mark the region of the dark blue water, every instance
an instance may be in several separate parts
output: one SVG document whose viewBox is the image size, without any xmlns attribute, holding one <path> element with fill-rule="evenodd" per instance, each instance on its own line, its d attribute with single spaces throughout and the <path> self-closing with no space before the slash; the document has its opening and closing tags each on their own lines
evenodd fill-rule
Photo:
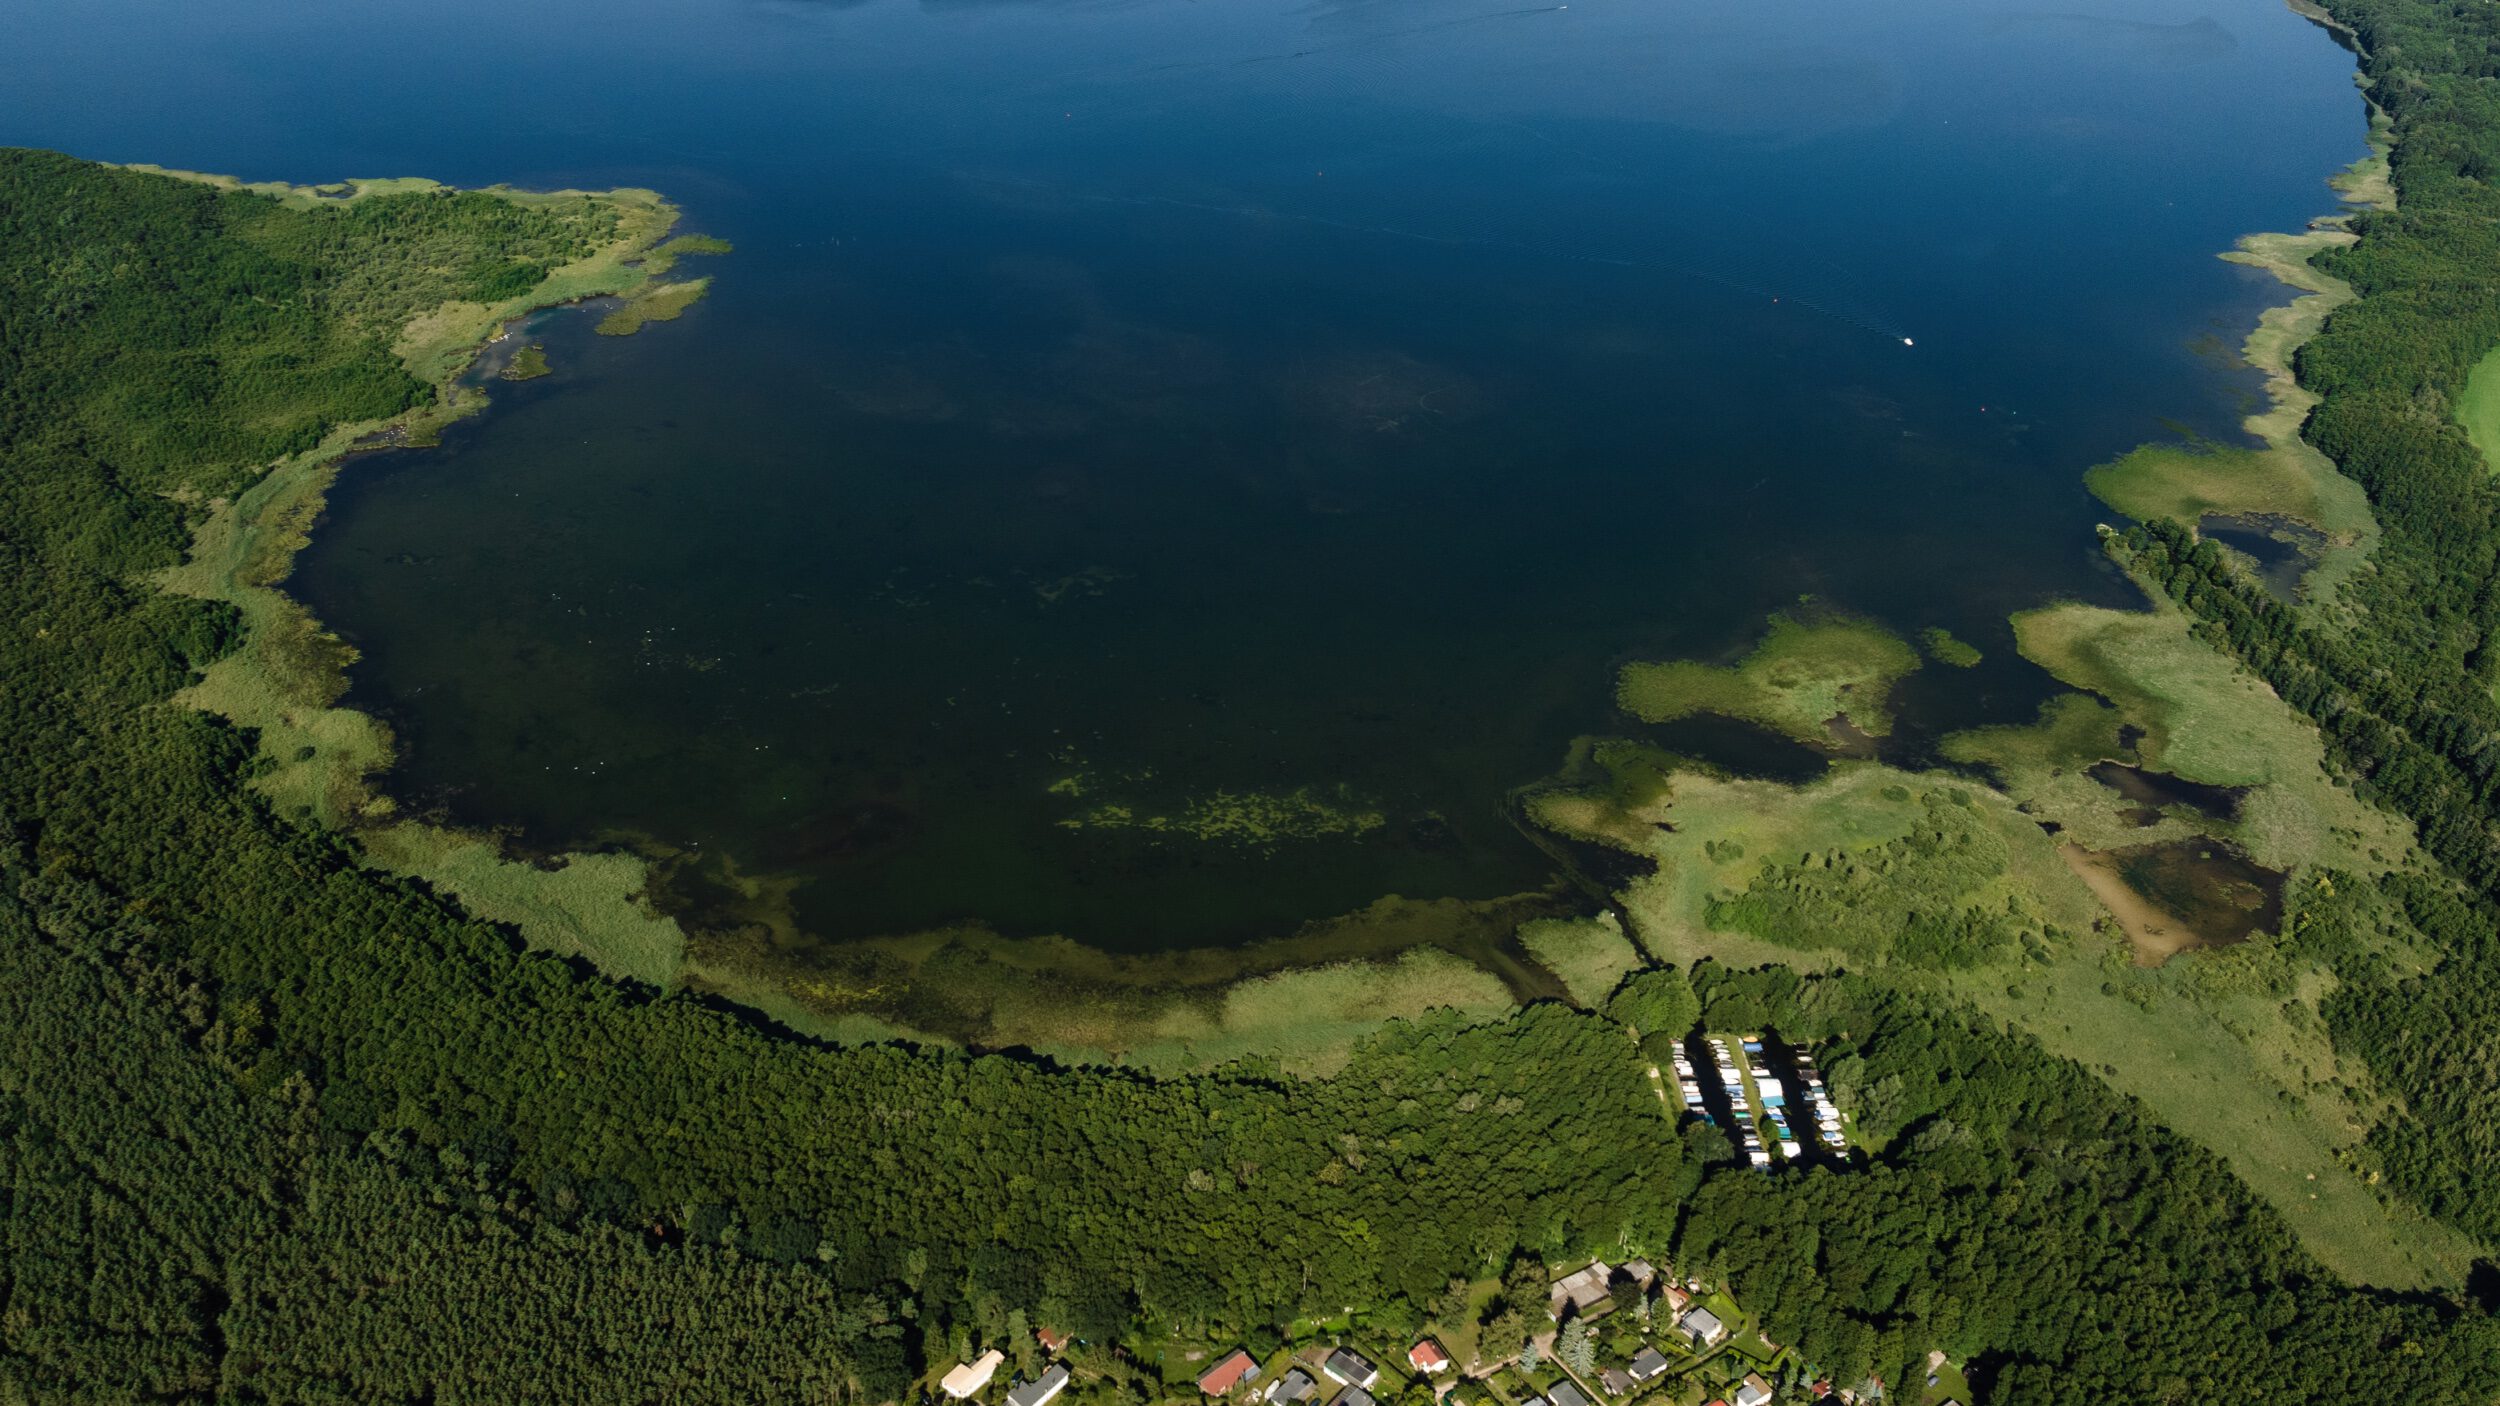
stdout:
<svg viewBox="0 0 2500 1406">
<path fill-rule="evenodd" d="M 365 459 L 348 472 L 294 585 L 363 654 L 354 694 L 400 729 L 402 795 L 548 846 L 630 836 L 792 878 L 808 929 L 836 938 L 970 919 L 1128 948 L 1245 940 L 1396 894 L 1484 898 L 1551 878 L 1504 804 L 1583 732 L 1624 730 L 1610 687 L 1623 658 L 1728 651 L 1799 596 L 1965 637 L 1991 656 L 1976 672 L 1930 669 L 1909 685 L 1902 748 L 1950 727 L 2026 716 L 2050 684 L 2012 654 L 2005 613 L 2055 597 L 2126 598 L 2095 557 L 2082 469 L 2175 423 L 2227 438 L 2254 383 L 2191 350 L 2240 336 L 2274 290 L 2212 257 L 2244 231 L 2291 227 L 2332 206 L 2322 178 L 2363 151 L 2349 57 L 2274 0 L 2027 10 L 1952 1 L 1579 0 L 1553 8 L 1460 0 L 651 4 L 119 4 L 12 7 L 0 17 L 0 141 L 291 181 L 418 173 L 461 183 L 658 187 L 738 248 L 690 315 L 627 340 L 593 338 L 579 314 L 540 320 L 558 375 L 511 388 L 439 451 Z"/>
</svg>

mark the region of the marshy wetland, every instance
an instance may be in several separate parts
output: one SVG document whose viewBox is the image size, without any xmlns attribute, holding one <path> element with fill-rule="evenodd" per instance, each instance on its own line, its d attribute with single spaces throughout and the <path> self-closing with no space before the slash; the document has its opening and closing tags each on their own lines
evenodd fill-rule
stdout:
<svg viewBox="0 0 2500 1406">
<path fill-rule="evenodd" d="M 696 934 L 683 973 L 808 1020 L 858 1009 L 964 1039 L 1214 1049 L 1287 1005 L 1350 1027 L 1379 1008 L 1496 1006 L 1593 982 L 1612 945 L 1547 927 L 1591 906 L 1553 829 L 1517 799 L 1589 738 L 1616 737 L 1711 763 L 1729 787 L 1881 761 L 1990 777 L 2083 843 L 2175 841 L 2084 795 L 2083 764 L 2198 754 L 2194 736 L 2120 746 L 2120 712 L 2170 727 L 2156 697 L 2063 672 L 2016 613 L 2055 599 L 2131 611 L 2139 596 L 2099 550 L 2083 469 L 2175 431 L 2260 456 L 2241 421 L 2266 376 L 2193 350 L 2246 332 L 2284 290 L 2214 257 L 2251 229 L 2297 229 L 2334 202 L 2323 180 L 2365 149 L 2347 54 L 2273 0 L 2228 0 L 2188 24 L 2124 3 L 2047 17 L 1949 0 L 1900 7 L 1696 5 L 755 3 L 701 23 L 651 4 L 577 34 L 559 17 L 456 2 L 388 67 L 455 71 L 480 32 L 530 54 L 527 84 L 397 84 L 347 100 L 335 61 L 283 69 L 291 101 L 349 115 L 309 127 L 215 105 L 43 104 L 64 76 L 195 93 L 200 64 L 103 47 L 111 2 L 31 16 L 56 64 L 0 100 L 21 138 L 87 154 L 313 181 L 371 169 L 530 185 L 653 185 L 687 212 L 630 299 L 528 318 L 488 414 L 448 427 L 436 448 L 360 457 L 339 476 L 286 588 L 356 652 L 344 701 L 389 723 L 391 812 L 437 818 L 539 857 L 603 848 L 647 864 L 644 904 Z M 269 10 L 255 26 L 177 36 L 210 56 L 355 55 L 381 42 L 340 18 Z M 1273 982 L 1355 957 L 1379 964 L 1345 1001 L 1288 999 Z M 2254 861 L 2312 814 L 2279 808 L 2229 820 Z M 2090 925 L 2049 905 L 2014 915 L 2008 951 Z M 2272 497 L 2238 509 L 2333 515 L 2272 459 Z M 1993 838 L 2012 809 L 1986 799 L 1943 820 Z"/>
</svg>

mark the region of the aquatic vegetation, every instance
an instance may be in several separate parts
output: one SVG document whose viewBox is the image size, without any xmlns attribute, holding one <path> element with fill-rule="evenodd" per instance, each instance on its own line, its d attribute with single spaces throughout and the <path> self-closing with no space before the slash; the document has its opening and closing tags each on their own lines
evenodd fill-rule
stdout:
<svg viewBox="0 0 2500 1406">
<path fill-rule="evenodd" d="M 733 252 L 734 246 L 728 241 L 702 234 L 678 235 L 658 245 L 642 256 L 639 265 L 645 274 L 655 280 L 670 272 L 680 257 L 722 255 Z"/>
<path fill-rule="evenodd" d="M 2291 301 L 2266 310 L 2242 347 L 2242 360 L 2265 374 L 2268 408 L 2245 419 L 2242 428 L 2262 446 L 2253 448 L 2207 444 L 2147 445 L 2086 473 L 2085 486 L 2108 505 L 2140 521 L 2173 520 L 2193 525 L 2211 516 L 2252 521 L 2287 518 L 2326 535 L 2305 582 L 2305 597 L 2320 609 L 2333 609 L 2342 586 L 2367 560 L 2380 533 L 2364 491 L 2301 433 L 2320 398 L 2299 382 L 2292 358 L 2354 294 L 2352 286 L 2315 266 L 2319 255 L 2353 244 L 2349 229 L 2328 227 L 2297 234 L 2261 234 L 2245 237 L 2225 259 L 2264 270 L 2300 294 Z M 2351 203 L 2392 207 L 2382 135 L 2377 153 L 2349 168 L 2337 186 Z"/>
<path fill-rule="evenodd" d="M 484 406 L 484 398 L 456 382 L 494 330 L 532 309 L 632 287 L 639 277 L 627 262 L 672 224 L 677 212 L 651 192 L 452 192 L 429 181 L 359 181 L 348 198 L 281 186 L 248 187 L 282 211 L 355 212 L 378 223 L 394 201 L 423 200 L 426 235 L 397 245 L 404 258 L 463 266 L 441 252 L 459 239 L 539 238 L 547 266 L 534 286 L 490 302 L 493 267 L 466 286 L 443 287 L 440 267 L 395 276 L 396 261 L 378 257 L 358 266 L 370 317 L 405 319 L 390 356 L 427 394 L 385 419 L 341 418 L 322 437 L 283 457 L 199 521 L 184 559 L 154 578 L 169 592 L 230 607 L 242 625 L 237 646 L 208 664 L 177 700 L 251 729 L 262 753 L 252 787 L 292 821 L 357 833 L 368 862 L 456 895 L 482 918 L 509 925 L 534 947 L 586 959 L 610 975 L 665 985 L 675 973 L 685 940 L 677 925 L 644 905 L 645 863 L 626 854 L 573 855 L 546 867 L 508 856 L 496 840 L 405 818 L 369 784 L 393 759 L 391 731 L 369 715 L 337 706 L 356 654 L 281 590 L 344 457 L 363 444 L 428 444 L 441 427 Z M 183 179 L 224 190 L 247 189 L 230 179 L 184 175 Z"/>
<path fill-rule="evenodd" d="M 1106 803 L 1058 823 L 1069 829 L 1138 830 L 1203 842 L 1271 848 L 1283 842 L 1360 837 L 1382 829 L 1386 817 L 1341 786 L 1325 792 L 1306 785 L 1287 792 L 1235 792 L 1222 790 L 1189 800 L 1177 809 L 1144 811 L 1132 804 Z"/>
<path fill-rule="evenodd" d="M 1574 1003 L 1592 1009 L 1600 1007 L 1626 976 L 1648 964 L 1624 933 L 1619 917 L 1609 909 L 1590 917 L 1540 919 L 1521 925 L 1517 938 L 1529 954 L 1561 980 Z"/>
<path fill-rule="evenodd" d="M 2192 522 L 2211 516 L 2283 517 L 2321 527 L 2327 515 L 2320 501 L 2318 479 L 2294 457 L 2271 448 L 2238 448 L 2215 445 L 2145 445 L 2112 462 L 2094 467 L 2085 475 L 2085 486 L 2110 507 L 2142 520 L 2166 517 Z"/>
<path fill-rule="evenodd" d="M 1114 584 L 1129 578 L 1129 573 L 1112 568 L 1094 565 L 1048 580 L 1035 582 L 1032 589 L 1037 600 L 1044 606 L 1054 606 L 1068 600 L 1103 596 Z"/>
<path fill-rule="evenodd" d="M 544 377 L 552 372 L 542 343 L 532 342 L 518 349 L 504 369 L 499 373 L 501 378 L 508 381 L 523 381 Z"/>
<path fill-rule="evenodd" d="M 603 318 L 594 329 L 599 335 L 614 336 L 632 335 L 648 322 L 676 320 L 708 291 L 710 280 L 705 278 L 676 283 L 649 283 L 628 295 L 622 304 Z"/>
<path fill-rule="evenodd" d="M 1445 1008 L 1496 1016 L 1530 996 L 1559 995 L 1542 973 L 1504 963 L 1503 948 L 1517 929 L 1565 910 L 1557 894 L 1528 894 L 1484 901 L 1381 899 L 1361 910 L 1307 925 L 1294 934 L 1240 947 L 1189 947 L 1120 955 L 1062 937 L 1006 937 L 977 924 L 838 944 L 792 943 L 785 893 L 761 892 L 742 922 L 703 921 L 686 970 L 691 984 L 749 1004 L 810 1035 L 839 1040 L 906 1038 L 1041 1050 L 1071 1064 L 1109 1062 L 1175 1073 L 1235 1058 L 1273 1058 L 1296 1072 L 1328 1072 L 1385 1023 Z"/>
<path fill-rule="evenodd" d="M 1944 627 L 1928 627 L 1920 632 L 1920 645 L 1932 660 L 1951 667 L 1972 669 L 1982 662 L 1984 656 L 1980 650 L 1956 637 Z"/>
<path fill-rule="evenodd" d="M 2205 821 L 2198 828 L 2239 841 L 2260 862 L 2277 868 L 2325 860 L 2376 869 L 2399 864 L 2414 848 L 2404 823 L 2361 800 L 2329 774 L 2323 740 L 2312 726 L 2265 685 L 2192 634 L 2184 614 L 2164 602 L 2142 613 L 2069 605 L 2018 614 L 2013 623 L 2021 651 L 2059 679 L 2109 699 L 2121 724 L 2139 731 L 2133 758 L 2148 768 L 2209 785 L 2251 788 L 2235 822 Z M 2089 842 L 2123 845 L 2117 813 L 2125 799 L 2082 773 L 2093 761 L 2130 758 L 2100 745 L 2108 717 L 2071 704 L 2043 720 L 2054 732 L 2023 742 L 1996 731 L 1948 740 L 1948 753 L 2003 766 L 2009 787 Z"/>
<path fill-rule="evenodd" d="M 1719 666 L 1687 661 L 1630 664 L 1619 675 L 1616 701 L 1627 712 L 1647 722 L 1662 723 L 1699 713 L 1712 713 L 1753 722 L 1814 746 L 1834 745 L 1833 720 L 1843 719 L 1869 738 L 1888 735 L 1893 724 L 1888 702 L 1892 685 L 1919 667 L 1918 654 L 1878 623 L 1834 614 L 1774 615 L 1764 639 L 1735 666 Z"/>
</svg>

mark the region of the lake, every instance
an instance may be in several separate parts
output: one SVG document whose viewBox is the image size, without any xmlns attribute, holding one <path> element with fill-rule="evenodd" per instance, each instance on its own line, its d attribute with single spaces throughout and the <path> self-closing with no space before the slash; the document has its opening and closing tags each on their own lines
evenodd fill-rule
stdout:
<svg viewBox="0 0 2500 1406">
<path fill-rule="evenodd" d="M 0 15 L 0 141 L 272 180 L 420 174 L 463 184 L 654 186 L 737 252 L 689 266 L 716 286 L 683 320 L 601 339 L 578 310 L 534 319 L 557 374 L 511 386 L 435 450 L 363 457 L 344 473 L 293 587 L 362 653 L 350 699 L 390 719 L 405 753 L 388 786 L 408 803 L 548 849 L 614 842 L 709 858 L 682 873 L 787 880 L 805 930 L 835 940 L 968 920 L 1127 951 L 1250 941 L 1393 894 L 1479 899 L 1549 886 L 1555 866 L 1512 822 L 1508 794 L 1554 769 L 1575 735 L 1634 730 L 1612 707 L 1613 673 L 1629 658 L 1726 655 L 1799 598 L 1974 642 L 1986 662 L 1914 676 L 1889 753 L 1913 760 L 1943 730 L 2026 718 L 2054 685 L 2013 654 L 2006 613 L 2056 597 L 2130 600 L 2095 550 L 2086 466 L 2179 429 L 2229 440 L 2258 383 L 2227 356 L 2277 288 L 2213 257 L 2245 231 L 2294 228 L 2335 206 L 2323 179 L 2365 151 L 2350 56 L 2275 0 L 2021 8 L 1959 0 L 1588 0 L 1528 8 L 1478 0 L 857 0 L 299 6 L 72 0 Z M 1718 727 L 1659 736 L 1739 763 L 1757 744 Z"/>
</svg>

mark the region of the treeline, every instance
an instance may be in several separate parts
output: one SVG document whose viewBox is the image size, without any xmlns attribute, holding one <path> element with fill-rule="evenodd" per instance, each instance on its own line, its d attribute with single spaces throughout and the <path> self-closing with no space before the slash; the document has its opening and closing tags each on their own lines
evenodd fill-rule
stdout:
<svg viewBox="0 0 2500 1406">
<path fill-rule="evenodd" d="M 2364 1061 L 2376 1089 L 2395 1098 L 2369 1134 L 2369 1146 L 2391 1181 L 2415 1201 L 2487 1243 L 2500 1241 L 2500 1201 L 2490 1190 L 2491 1169 L 2500 1165 L 2500 1122 L 2492 1115 L 2493 1090 L 2500 1089 L 2500 1045 L 2488 1037 L 2500 1027 L 2500 911 L 2426 875 L 2395 875 L 2375 892 L 2341 875 L 2310 882 L 2299 897 L 2287 940 L 2334 971 L 2339 982 L 2320 1007 L 2338 1051 Z M 2392 969 L 2382 953 L 2392 939 L 2427 956 L 2427 967 Z"/>
<path fill-rule="evenodd" d="M 2500 889 L 2500 859 L 2491 828 L 2500 799 L 2500 750 L 2492 746 L 2495 710 L 2486 685 L 2471 671 L 2404 670 L 2377 611 L 2348 633 L 2316 629 L 2244 577 L 2214 545 L 2173 522 L 2131 527 L 2118 543 L 2128 562 L 2200 618 L 2199 631 L 2226 647 L 2319 725 L 2333 756 L 2382 802 L 2415 819 L 2424 847 L 2483 896 Z M 2500 1243 L 2500 1204 L 2486 1184 L 2500 1157 L 2500 1067 L 2481 1035 L 2500 1024 L 2500 913 L 2443 877 L 2396 875 L 2385 881 L 2385 898 L 2395 905 L 2392 936 L 2416 942 L 2430 958 L 2427 972 L 2399 977 L 2357 924 L 2358 880 L 2348 880 L 2342 903 L 2313 902 L 2303 921 L 2310 949 L 2334 968 L 2341 982 L 2321 1008 L 2335 1047 L 2367 1064 L 2375 1087 L 2395 1100 L 2379 1114 L 2367 1143 L 2393 1187 L 2487 1245 Z"/>
<path fill-rule="evenodd" d="M 1868 1370 L 1915 1394 L 1930 1346 L 1964 1358 L 1981 1399 L 2095 1406 L 2114 1401 L 2359 1401 L 2426 1393 L 2439 1400 L 2489 1401 L 2500 1389 L 2489 1320 L 2468 1312 L 2334 1285 L 2299 1247 L 2289 1229 L 2209 1152 L 2169 1131 L 2080 1068 L 1968 1015 L 1930 1012 L 1856 977 L 1802 978 L 1784 968 L 1734 974 L 1706 968 L 1696 975 L 1712 1029 L 1775 1028 L 1783 1037 L 1815 1043 L 1837 1099 L 1857 1112 L 1859 1136 L 1881 1150 L 1860 1166 L 1767 1176 L 1741 1170 L 1707 1180 L 1694 1199 L 1677 1253 L 1734 1280 L 1774 1341 L 1799 1344 L 1809 1360 L 1846 1383 Z"/>
<path fill-rule="evenodd" d="M 2352 629 L 2312 626 L 2236 568 L 2219 546 L 2176 522 L 2160 521 L 2128 528 L 2114 543 L 2128 564 L 2199 618 L 2201 633 L 2230 651 L 2319 726 L 2335 759 L 2369 786 L 2375 798 L 2417 821 L 2425 847 L 2463 879 L 2486 892 L 2500 884 L 2500 849 L 2492 831 L 2500 806 L 2500 713 L 2487 684 L 2471 673 L 2441 667 L 2428 653 L 2407 664 L 2404 620 L 2389 622 L 2384 609 L 2374 610 Z"/>
<path fill-rule="evenodd" d="M 1712 1135 L 1675 1126 L 1617 1020 L 1547 1007 L 1472 1029 L 1449 1017 L 1393 1027 L 1323 1082 L 1247 1067 L 1173 1081 L 904 1047 L 825 1048 L 778 1037 L 692 998 L 615 985 L 515 943 L 422 887 L 365 869 L 344 840 L 281 820 L 249 790 L 250 740 L 168 700 L 234 637 L 229 614 L 138 585 L 182 553 L 194 504 L 325 425 L 408 395 L 378 340 L 342 326 L 386 326 L 441 291 L 487 292 L 510 262 L 552 259 L 558 241 L 467 200 L 407 196 L 425 239 L 383 239 L 395 227 L 27 152 L 0 157 L 0 662 L 0 1398 L 279 1401 L 890 1400 L 929 1365 L 1024 1323 L 1111 1342 L 1150 1326 L 1270 1341 L 1297 1315 L 1359 1307 L 1390 1326 L 1448 1311 L 1454 1279 L 1505 1271 L 1532 1297 L 1519 1258 L 1634 1248 L 1717 1263 L 1782 1336 L 1830 1363 L 1897 1373 L 1930 1343 L 1979 1358 L 1992 1401 L 2147 1400 L 2138 1383 L 2268 1387 L 2322 1402 L 2487 1403 L 2499 1344 L 2482 1314 L 2325 1286 L 2266 1207 L 2077 1071 L 1983 1025 L 1919 1018 L 1848 983 L 1714 985 L 1716 1017 L 1840 1042 L 1843 1098 L 1867 1111 L 1883 1150 L 1851 1176 L 1702 1173 Z M 1653 980 L 1618 1007 L 1644 1030 L 1676 1024 L 1690 999 Z M 1087 1392 L 1150 1401 L 1158 1386 L 1107 1356 Z M 140 381 L 195 355 L 193 393 L 153 401 Z M 2366 1385 L 2347 1368 L 2362 1340 L 2381 1350 Z M 354 286 L 376 301 L 351 313 L 323 291 Z"/>
</svg>

